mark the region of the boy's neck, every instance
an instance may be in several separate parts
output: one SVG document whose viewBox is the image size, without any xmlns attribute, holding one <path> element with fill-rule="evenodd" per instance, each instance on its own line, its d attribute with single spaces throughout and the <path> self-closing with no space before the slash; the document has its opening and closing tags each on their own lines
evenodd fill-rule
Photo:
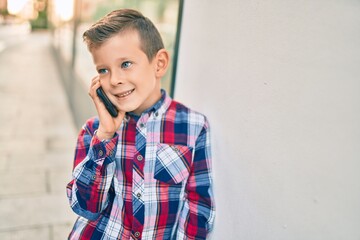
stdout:
<svg viewBox="0 0 360 240">
<path fill-rule="evenodd" d="M 133 111 L 128 113 L 134 116 L 140 117 L 143 113 L 151 112 L 155 106 L 155 109 L 153 110 L 157 110 L 160 106 L 157 106 L 158 103 L 162 103 L 165 96 L 165 91 L 161 89 L 159 89 L 158 94 L 154 97 L 151 105 L 147 108 L 139 111 Z"/>
</svg>

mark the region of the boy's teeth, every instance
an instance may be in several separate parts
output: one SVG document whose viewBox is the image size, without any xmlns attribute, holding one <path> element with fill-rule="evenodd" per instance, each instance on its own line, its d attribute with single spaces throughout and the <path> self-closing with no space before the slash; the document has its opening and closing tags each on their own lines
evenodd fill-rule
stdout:
<svg viewBox="0 0 360 240">
<path fill-rule="evenodd" d="M 124 97 L 128 95 L 133 91 L 131 90 L 129 91 L 124 93 L 118 96 L 123 97 Z"/>
</svg>

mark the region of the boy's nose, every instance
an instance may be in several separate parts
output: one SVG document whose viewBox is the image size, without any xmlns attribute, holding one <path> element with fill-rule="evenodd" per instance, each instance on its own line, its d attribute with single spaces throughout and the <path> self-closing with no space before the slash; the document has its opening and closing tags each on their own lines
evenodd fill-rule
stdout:
<svg viewBox="0 0 360 240">
<path fill-rule="evenodd" d="M 118 76 L 114 75 L 112 75 L 110 79 L 110 83 L 114 86 L 121 84 L 123 84 L 124 80 L 123 77 Z"/>
</svg>

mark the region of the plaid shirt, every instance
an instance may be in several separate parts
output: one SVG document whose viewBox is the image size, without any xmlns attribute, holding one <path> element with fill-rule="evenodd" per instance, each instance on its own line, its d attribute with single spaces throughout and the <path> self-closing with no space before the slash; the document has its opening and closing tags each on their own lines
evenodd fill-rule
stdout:
<svg viewBox="0 0 360 240">
<path fill-rule="evenodd" d="M 119 130 L 112 139 L 100 141 L 95 134 L 99 124 L 98 118 L 89 119 L 80 132 L 77 143 L 72 180 L 67 186 L 67 194 L 72 208 L 79 216 L 68 239 L 140 239 L 145 240 L 172 239 L 206 239 L 213 226 L 214 218 L 214 202 L 212 190 L 211 159 L 209 127 L 206 117 L 171 99 L 163 90 L 162 99 L 139 117 L 132 116 L 127 114 Z"/>
</svg>

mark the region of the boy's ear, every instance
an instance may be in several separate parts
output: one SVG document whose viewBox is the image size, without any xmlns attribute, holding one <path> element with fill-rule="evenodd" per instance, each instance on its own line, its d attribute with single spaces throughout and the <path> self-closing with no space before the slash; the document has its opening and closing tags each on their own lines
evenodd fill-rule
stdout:
<svg viewBox="0 0 360 240">
<path fill-rule="evenodd" d="M 160 49 L 157 53 L 155 57 L 155 63 L 156 77 L 159 78 L 163 77 L 166 73 L 169 63 L 170 59 L 169 58 L 169 53 L 164 49 Z"/>
</svg>

